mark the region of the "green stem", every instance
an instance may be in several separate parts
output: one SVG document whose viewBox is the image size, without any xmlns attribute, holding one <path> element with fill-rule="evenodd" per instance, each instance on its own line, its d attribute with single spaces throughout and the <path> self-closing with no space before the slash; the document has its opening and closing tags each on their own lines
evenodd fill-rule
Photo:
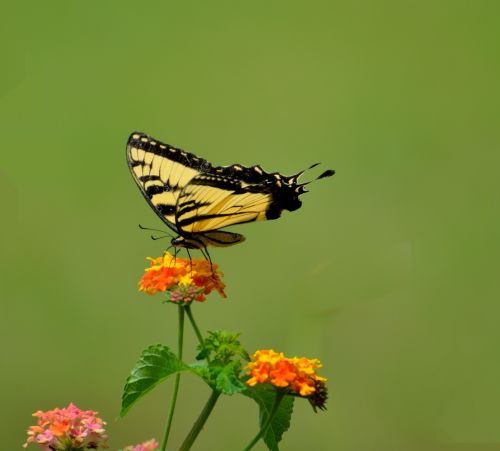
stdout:
<svg viewBox="0 0 500 451">
<path fill-rule="evenodd" d="M 201 346 L 205 345 L 204 344 L 204 340 L 196 323 L 192 314 L 191 310 L 191 306 L 189 304 L 185 306 L 186 313 L 198 339 Z"/>
<path fill-rule="evenodd" d="M 199 434 L 208 418 L 216 403 L 221 393 L 217 390 L 213 390 L 211 394 L 199 416 L 186 438 L 180 447 L 178 451 L 188 451 L 191 447 Z"/>
<path fill-rule="evenodd" d="M 173 392 L 171 403 L 168 416 L 167 423 L 160 451 L 165 451 L 166 449 L 171 427 L 176 404 L 180 381 L 180 373 L 177 373 L 175 377 Z M 183 348 L 184 322 L 184 310 L 185 310 L 183 305 L 178 305 L 178 351 L 177 355 L 180 361 L 182 360 Z"/>
<path fill-rule="evenodd" d="M 249 451 L 262 437 L 266 433 L 270 426 L 278 410 L 280 404 L 285 394 L 285 390 L 278 390 L 275 398 L 274 403 L 268 418 L 258 433 L 250 443 L 243 451 Z"/>
</svg>

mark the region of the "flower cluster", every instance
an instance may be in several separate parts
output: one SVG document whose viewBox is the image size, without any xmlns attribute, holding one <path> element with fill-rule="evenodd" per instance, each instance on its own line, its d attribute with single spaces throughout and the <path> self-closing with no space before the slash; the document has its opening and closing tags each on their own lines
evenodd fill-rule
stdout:
<svg viewBox="0 0 500 451">
<path fill-rule="evenodd" d="M 155 451 L 157 450 L 159 446 L 158 442 L 154 439 L 150 440 L 142 443 L 142 444 L 127 446 L 123 451 Z"/>
<path fill-rule="evenodd" d="M 174 256 L 168 252 L 162 257 L 154 258 L 148 258 L 151 266 L 145 269 L 145 273 L 139 281 L 139 290 L 151 294 L 155 294 L 159 292 L 169 292 L 171 302 L 188 302 L 195 300 L 202 302 L 206 300 L 205 296 L 215 290 L 223 297 L 227 297 L 224 291 L 225 285 L 221 280 L 222 274 L 218 269 L 218 265 L 212 263 L 204 259 L 186 259 Z"/>
<path fill-rule="evenodd" d="M 320 387 L 321 389 L 323 402 L 315 400 L 316 407 L 322 408 L 326 400 L 326 388 L 324 383 L 326 379 L 317 375 L 316 369 L 321 367 L 321 362 L 317 359 L 297 358 L 286 358 L 283 353 L 278 353 L 272 350 L 259 350 L 252 356 L 252 360 L 246 367 L 249 375 L 252 376 L 245 382 L 250 386 L 254 386 L 259 383 L 269 383 L 277 387 L 282 388 L 287 387 L 292 392 L 304 397 L 313 397 Z"/>
<path fill-rule="evenodd" d="M 57 450 L 58 451 L 106 448 L 106 442 L 107 438 L 104 427 L 107 423 L 96 416 L 97 412 L 90 410 L 84 412 L 71 403 L 67 408 L 50 410 L 45 412 L 37 411 L 32 415 L 38 418 L 38 424 L 29 428 L 27 432 L 28 438 L 26 442 L 23 446 L 26 447 L 31 443 L 39 445 L 43 451 Z"/>
</svg>

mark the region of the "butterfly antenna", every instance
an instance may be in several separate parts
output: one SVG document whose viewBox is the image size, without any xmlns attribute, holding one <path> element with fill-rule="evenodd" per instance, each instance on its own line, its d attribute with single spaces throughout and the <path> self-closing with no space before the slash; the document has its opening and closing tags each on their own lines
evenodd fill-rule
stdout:
<svg viewBox="0 0 500 451">
<path fill-rule="evenodd" d="M 141 230 L 145 230 L 159 232 L 165 234 L 165 235 L 170 237 L 173 238 L 173 236 L 167 232 L 166 231 L 152 228 L 145 227 L 140 224 L 139 223 L 139 227 Z"/>
<path fill-rule="evenodd" d="M 156 241 L 157 240 L 161 239 L 166 238 L 169 236 L 167 235 L 161 236 L 157 236 L 151 235 L 151 239 Z"/>
</svg>

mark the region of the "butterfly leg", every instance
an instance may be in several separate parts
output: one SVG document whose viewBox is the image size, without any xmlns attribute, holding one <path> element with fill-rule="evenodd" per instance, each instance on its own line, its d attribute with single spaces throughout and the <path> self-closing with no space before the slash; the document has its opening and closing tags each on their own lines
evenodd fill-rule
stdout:
<svg viewBox="0 0 500 451">
<path fill-rule="evenodd" d="M 200 248 L 200 250 L 206 259 L 209 260 L 211 268 L 212 273 L 213 271 L 213 266 L 211 257 L 207 247 L 203 247 L 205 248 Z"/>
<path fill-rule="evenodd" d="M 164 255 L 169 252 L 169 250 L 173 248 L 173 245 L 171 245 L 165 249 L 164 254 Z"/>
<path fill-rule="evenodd" d="M 200 247 L 199 249 L 202 254 L 204 259 L 208 260 L 208 258 L 203 247 Z"/>
<path fill-rule="evenodd" d="M 174 246 L 174 255 L 173 264 L 175 267 L 177 255 L 179 253 L 179 249 L 178 248 Z"/>
<path fill-rule="evenodd" d="M 186 248 L 187 253 L 189 258 L 190 264 L 191 274 L 192 276 L 192 258 L 190 252 L 188 248 Z"/>
</svg>

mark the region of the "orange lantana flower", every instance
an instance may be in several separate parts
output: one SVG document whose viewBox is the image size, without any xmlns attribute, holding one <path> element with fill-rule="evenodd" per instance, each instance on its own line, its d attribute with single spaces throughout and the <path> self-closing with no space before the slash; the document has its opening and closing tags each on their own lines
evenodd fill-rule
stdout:
<svg viewBox="0 0 500 451">
<path fill-rule="evenodd" d="M 252 387 L 259 383 L 268 383 L 280 388 L 287 387 L 290 392 L 299 396 L 309 398 L 314 407 L 324 408 L 324 404 L 326 401 L 326 390 L 325 383 L 326 379 L 317 375 L 316 370 L 322 366 L 318 359 L 308 359 L 303 357 L 286 358 L 283 353 L 278 353 L 272 350 L 259 350 L 254 353 L 251 361 L 246 368 L 248 373 L 251 377 L 245 382 Z M 315 395 L 321 391 L 321 400 Z"/>
<path fill-rule="evenodd" d="M 145 268 L 145 273 L 141 278 L 139 282 L 139 290 L 151 295 L 160 292 L 170 292 L 170 301 L 177 302 L 188 302 L 194 300 L 202 302 L 206 300 L 205 296 L 215 290 L 223 297 L 227 297 L 224 291 L 225 286 L 221 278 L 223 274 L 220 271 L 217 264 L 212 264 L 208 261 L 204 259 L 186 259 L 174 256 L 167 252 L 162 257 L 154 258 L 148 258 L 151 267 Z"/>
</svg>

